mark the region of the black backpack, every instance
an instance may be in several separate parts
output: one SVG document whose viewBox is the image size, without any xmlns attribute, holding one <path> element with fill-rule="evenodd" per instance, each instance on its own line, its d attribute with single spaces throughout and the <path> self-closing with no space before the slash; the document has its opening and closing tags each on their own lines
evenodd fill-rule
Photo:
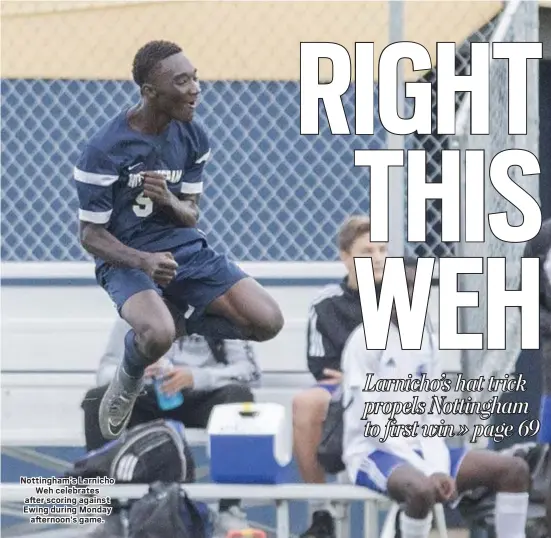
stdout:
<svg viewBox="0 0 551 538">
<path fill-rule="evenodd" d="M 130 502 L 114 500 L 110 503 L 113 511 L 100 526 L 86 536 L 90 538 L 165 538 L 169 537 L 190 538 L 212 538 L 213 527 L 207 504 L 191 501 L 182 489 L 181 483 L 195 482 L 195 467 L 190 449 L 184 437 L 184 425 L 172 420 L 159 419 L 154 421 L 135 426 L 123 432 L 121 437 L 96 450 L 91 451 L 75 463 L 72 470 L 66 472 L 64 476 L 88 478 L 106 477 L 114 479 L 116 483 L 131 483 L 150 484 L 149 492 L 141 498 Z"/>
<path fill-rule="evenodd" d="M 182 489 L 181 485 L 176 483 L 169 484 L 155 483 L 151 485 L 148 493 L 132 505 L 129 515 L 128 538 L 167 538 L 171 537 L 186 538 L 211 538 L 213 531 L 213 526 L 207 505 L 203 503 L 198 503 L 191 500 Z"/>
<path fill-rule="evenodd" d="M 159 419 L 147 423 L 141 424 L 124 431 L 120 437 L 98 449 L 89 452 L 82 458 L 74 463 L 73 469 L 67 472 L 66 476 L 90 478 L 97 477 L 106 477 L 114 479 L 116 483 L 142 483 L 150 484 L 158 481 L 167 483 L 174 482 L 195 482 L 195 467 L 190 448 L 185 439 L 184 427 L 181 423 L 171 420 Z"/>
<path fill-rule="evenodd" d="M 340 388 L 333 393 L 322 428 L 322 436 L 317 451 L 317 457 L 319 462 L 325 471 L 330 474 L 337 474 L 345 470 L 345 466 L 342 461 L 343 425 L 344 411 L 349 408 L 352 403 L 352 399 L 346 406 L 343 406 L 343 398 L 342 389 Z"/>
</svg>

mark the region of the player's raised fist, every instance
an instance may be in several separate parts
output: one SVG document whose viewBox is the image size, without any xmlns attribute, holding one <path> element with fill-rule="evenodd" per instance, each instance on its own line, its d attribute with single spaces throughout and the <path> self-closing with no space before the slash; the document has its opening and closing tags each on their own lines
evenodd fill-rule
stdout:
<svg viewBox="0 0 551 538">
<path fill-rule="evenodd" d="M 163 175 L 155 172 L 143 172 L 142 175 L 143 181 L 144 195 L 155 203 L 161 205 L 168 205 L 171 201 L 171 194 L 167 186 L 167 183 Z"/>
<path fill-rule="evenodd" d="M 152 253 L 147 255 L 144 264 L 144 271 L 158 284 L 163 287 L 168 285 L 173 279 L 175 277 L 178 265 L 171 253 L 167 252 L 162 252 L 160 253 Z"/>
</svg>

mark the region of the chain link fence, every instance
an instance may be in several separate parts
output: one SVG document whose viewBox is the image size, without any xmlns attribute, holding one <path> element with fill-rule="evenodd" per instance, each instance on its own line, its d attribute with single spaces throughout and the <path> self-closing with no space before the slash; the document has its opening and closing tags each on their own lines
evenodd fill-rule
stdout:
<svg viewBox="0 0 551 538">
<path fill-rule="evenodd" d="M 484 202 L 485 220 L 484 242 L 462 242 L 458 247 L 457 254 L 466 257 L 482 257 L 484 274 L 460 275 L 461 290 L 478 292 L 479 308 L 462 308 L 462 333 L 483 333 L 483 349 L 464 351 L 462 369 L 468 377 L 502 378 L 513 372 L 521 349 L 520 334 L 521 326 L 519 308 L 506 308 L 506 345 L 504 350 L 488 350 L 488 287 L 487 258 L 504 258 L 506 263 L 506 287 L 511 290 L 519 289 L 521 274 L 521 262 L 525 244 L 504 242 L 494 236 L 489 226 L 488 215 L 494 213 L 506 213 L 510 226 L 522 225 L 523 214 L 497 192 L 490 181 L 489 172 L 490 163 L 494 156 L 506 149 L 525 149 L 537 156 L 539 140 L 538 69 L 536 60 L 528 61 L 528 75 L 527 135 L 509 135 L 508 94 L 508 64 L 506 60 L 490 60 L 490 129 L 488 135 L 470 135 L 470 102 L 468 98 L 462 102 L 457 118 L 457 135 L 452 141 L 452 147 L 462 151 L 462 171 L 465 171 L 465 150 L 482 149 L 485 153 L 485 198 Z M 539 10 L 538 3 L 527 1 L 511 1 L 499 19 L 491 38 L 491 42 L 537 42 L 539 29 Z M 514 167 L 509 171 L 511 178 L 535 199 L 539 200 L 539 176 L 522 176 L 519 167 Z M 486 383 L 483 391 L 469 394 L 474 400 L 485 401 L 494 396 L 500 396 L 499 392 L 488 393 Z M 465 188 L 463 183 L 463 199 L 465 199 Z"/>
<path fill-rule="evenodd" d="M 72 181 L 72 167 L 87 137 L 123 108 L 132 105 L 139 96 L 129 77 L 132 55 L 146 40 L 162 38 L 179 42 L 198 67 L 204 95 L 197 114 L 209 134 L 214 154 L 206 169 L 201 224 L 214 247 L 244 261 L 335 261 L 335 229 L 349 213 L 369 213 L 369 175 L 365 168 L 353 168 L 353 149 L 386 147 L 386 135 L 376 116 L 374 136 L 332 136 L 322 106 L 320 132 L 318 136 L 300 136 L 299 41 L 329 41 L 344 44 L 352 54 L 355 41 L 374 41 L 376 57 L 388 43 L 389 11 L 388 2 L 147 2 L 3 2 L 2 157 L 2 260 L 7 261 L 80 261 L 89 259 L 77 240 L 77 201 Z M 458 42 L 457 73 L 467 72 L 471 40 L 487 40 L 494 30 L 501 2 L 460 2 L 405 2 L 404 39 L 423 43 L 434 58 L 437 40 Z M 429 203 L 427 211 L 428 235 L 426 243 L 406 245 L 409 254 L 439 257 L 453 255 L 454 246 L 441 241 L 440 203 Z M 449 148 L 449 137 L 435 135 L 405 138 L 405 147 L 426 149 L 431 157 L 428 169 L 429 181 L 440 181 L 440 150 Z M 354 127 L 354 84 L 342 98 L 350 126 Z M 424 74 L 421 79 L 435 84 L 435 69 Z M 415 80 L 410 71 L 405 79 Z"/>
</svg>

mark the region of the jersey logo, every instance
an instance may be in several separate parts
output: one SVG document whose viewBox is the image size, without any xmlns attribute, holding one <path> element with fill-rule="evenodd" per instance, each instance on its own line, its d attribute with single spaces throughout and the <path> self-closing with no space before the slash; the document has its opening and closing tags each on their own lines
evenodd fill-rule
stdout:
<svg viewBox="0 0 551 538">
<path fill-rule="evenodd" d="M 155 173 L 161 174 L 168 183 L 176 184 L 180 181 L 183 175 L 183 170 L 154 170 Z M 135 174 L 129 174 L 128 185 L 131 188 L 133 188 L 141 186 L 143 182 L 143 177 L 141 173 L 137 173 Z"/>
<path fill-rule="evenodd" d="M 144 164 L 141 162 L 140 162 L 128 167 L 127 170 L 130 172 L 135 169 Z"/>
</svg>

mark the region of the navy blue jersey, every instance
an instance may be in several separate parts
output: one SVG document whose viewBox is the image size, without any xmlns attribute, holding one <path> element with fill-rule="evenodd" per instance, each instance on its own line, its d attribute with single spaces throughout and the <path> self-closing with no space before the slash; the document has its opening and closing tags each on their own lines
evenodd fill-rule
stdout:
<svg viewBox="0 0 551 538">
<path fill-rule="evenodd" d="M 193 122 L 187 123 L 172 121 L 161 135 L 148 135 L 139 133 L 129 128 L 126 110 L 109 122 L 87 144 L 74 169 L 74 177 L 79 199 L 79 220 L 105 225 L 106 229 L 125 245 L 142 251 L 155 252 L 166 251 L 204 237 L 197 228 L 181 227 L 144 195 L 140 172 L 148 171 L 162 174 L 166 179 L 169 190 L 175 195 L 201 193 L 203 189 L 202 172 L 210 153 L 208 139 L 203 129 Z"/>
</svg>

